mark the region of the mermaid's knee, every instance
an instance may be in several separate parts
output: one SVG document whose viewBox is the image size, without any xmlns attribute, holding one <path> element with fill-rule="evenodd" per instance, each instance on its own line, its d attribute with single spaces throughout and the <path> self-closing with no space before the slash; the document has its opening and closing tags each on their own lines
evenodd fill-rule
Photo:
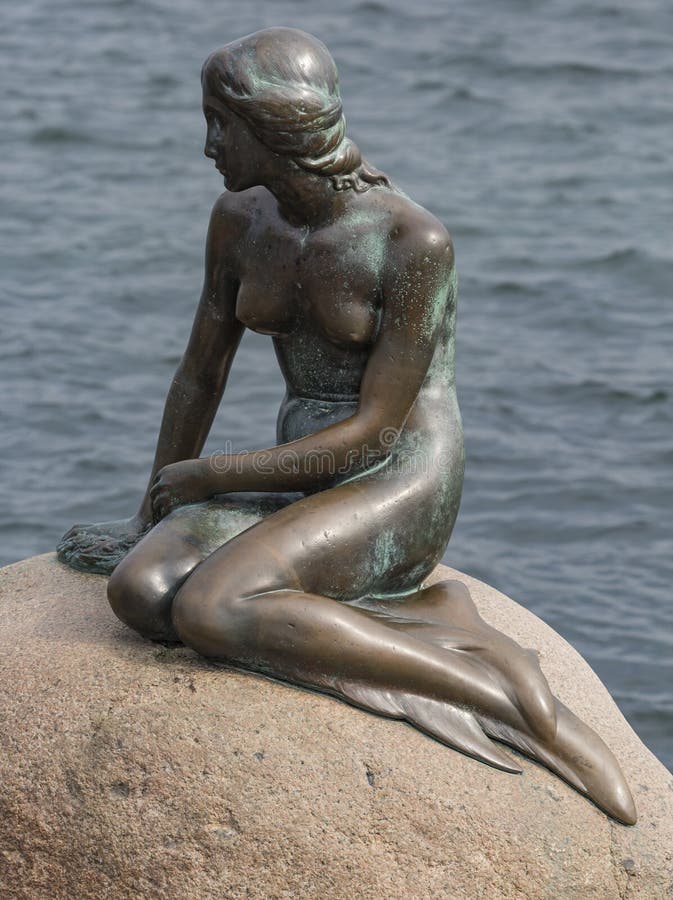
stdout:
<svg viewBox="0 0 673 900">
<path fill-rule="evenodd" d="M 128 558 L 119 565 L 110 577 L 107 590 L 109 603 L 116 616 L 127 625 L 145 637 L 154 640 L 178 640 L 171 621 L 171 607 L 176 585 L 169 580 L 166 574 L 159 565 L 149 565 L 145 560 L 139 564 L 132 558 Z"/>
<path fill-rule="evenodd" d="M 171 612 L 173 628 L 181 641 L 205 656 L 239 662 L 243 657 L 243 648 L 248 645 L 251 631 L 252 604 L 240 597 L 240 593 L 228 588 L 226 579 L 214 590 L 197 576 L 191 576 L 179 590 L 173 602 Z"/>
<path fill-rule="evenodd" d="M 262 596 L 290 587 L 294 589 L 299 587 L 296 577 L 288 574 L 278 562 L 278 553 L 271 552 L 268 545 L 259 540 L 254 541 L 254 554 L 246 552 L 246 544 L 239 538 L 218 551 L 202 563 L 184 582 L 175 596 L 171 611 L 173 628 L 181 641 L 206 657 L 249 663 L 254 656 L 261 617 L 267 604 L 255 602 Z"/>
</svg>

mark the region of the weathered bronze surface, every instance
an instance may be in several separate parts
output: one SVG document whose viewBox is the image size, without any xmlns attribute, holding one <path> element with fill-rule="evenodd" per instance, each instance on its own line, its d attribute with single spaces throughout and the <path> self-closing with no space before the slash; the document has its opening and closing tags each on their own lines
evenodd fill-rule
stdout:
<svg viewBox="0 0 673 900">
<path fill-rule="evenodd" d="M 366 162 L 346 135 L 336 68 L 323 43 L 299 30 L 271 27 L 212 52 L 202 69 L 203 108 L 207 123 L 205 154 L 214 161 L 227 189 L 214 204 L 207 238 L 205 280 L 189 343 L 168 394 L 149 488 L 137 514 L 128 521 L 74 527 L 61 540 L 58 557 L 75 568 L 111 574 L 107 595 L 117 616 L 148 639 L 184 642 L 202 654 L 338 696 L 367 709 L 406 721 L 475 758 L 510 772 L 520 772 L 518 762 L 489 738 L 511 745 L 550 768 L 619 821 L 634 823 L 636 812 L 620 768 L 605 744 L 552 695 L 534 654 L 484 623 L 465 587 L 453 582 L 422 586 L 445 550 L 457 515 L 463 479 L 463 436 L 453 377 L 456 283 L 452 243 L 445 227 Z M 245 326 L 271 336 L 287 388 L 278 419 L 278 446 L 266 450 L 199 458 Z"/>
</svg>

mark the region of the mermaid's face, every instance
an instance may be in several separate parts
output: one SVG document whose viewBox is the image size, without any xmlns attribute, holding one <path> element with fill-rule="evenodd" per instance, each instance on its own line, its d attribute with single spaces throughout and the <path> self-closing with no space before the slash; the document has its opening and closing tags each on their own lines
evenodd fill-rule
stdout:
<svg viewBox="0 0 673 900">
<path fill-rule="evenodd" d="M 216 168 L 223 176 L 227 189 L 234 192 L 241 191 L 262 183 L 263 173 L 268 163 L 269 152 L 261 143 L 244 120 L 229 109 L 210 91 L 206 80 L 204 86 L 203 109 L 207 125 L 207 131 L 204 154 L 215 161 Z"/>
</svg>

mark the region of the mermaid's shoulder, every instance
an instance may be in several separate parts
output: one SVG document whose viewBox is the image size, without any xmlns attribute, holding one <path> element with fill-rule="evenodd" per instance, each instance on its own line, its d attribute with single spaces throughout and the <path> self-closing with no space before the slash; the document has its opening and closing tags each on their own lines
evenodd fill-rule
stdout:
<svg viewBox="0 0 673 900">
<path fill-rule="evenodd" d="M 452 238 L 444 224 L 429 211 L 412 200 L 406 195 L 396 190 L 388 192 L 385 202 L 388 214 L 388 251 L 386 255 L 386 275 L 394 281 L 398 280 L 401 272 L 410 277 L 414 273 L 419 275 L 430 267 L 437 273 L 442 273 L 442 280 L 450 278 L 455 266 L 455 259 Z"/>
<path fill-rule="evenodd" d="M 223 191 L 214 203 L 210 218 L 207 243 L 207 253 L 213 264 L 218 265 L 234 274 L 238 274 L 247 236 L 253 222 L 260 214 L 266 199 L 262 194 L 267 193 L 259 187 L 240 192 Z"/>
<path fill-rule="evenodd" d="M 430 251 L 438 249 L 442 252 L 449 250 L 453 262 L 453 245 L 451 236 L 445 225 L 432 213 L 399 190 L 388 191 L 385 201 L 390 221 L 389 233 L 392 242 L 402 245 L 405 250 Z"/>
</svg>

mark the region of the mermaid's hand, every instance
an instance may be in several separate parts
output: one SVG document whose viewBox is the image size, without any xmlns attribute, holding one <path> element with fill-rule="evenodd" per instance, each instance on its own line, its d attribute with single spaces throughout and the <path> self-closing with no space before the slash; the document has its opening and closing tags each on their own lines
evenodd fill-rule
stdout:
<svg viewBox="0 0 673 900">
<path fill-rule="evenodd" d="M 76 570 L 92 573 L 110 574 L 132 548 L 151 529 L 151 524 L 137 515 L 129 519 L 99 523 L 74 525 L 61 539 L 57 546 L 57 558 Z"/>
<path fill-rule="evenodd" d="M 214 483 L 214 474 L 207 460 L 195 459 L 178 462 L 164 466 L 157 474 L 150 489 L 154 522 L 157 523 L 174 509 L 180 506 L 206 501 L 217 492 Z"/>
</svg>

